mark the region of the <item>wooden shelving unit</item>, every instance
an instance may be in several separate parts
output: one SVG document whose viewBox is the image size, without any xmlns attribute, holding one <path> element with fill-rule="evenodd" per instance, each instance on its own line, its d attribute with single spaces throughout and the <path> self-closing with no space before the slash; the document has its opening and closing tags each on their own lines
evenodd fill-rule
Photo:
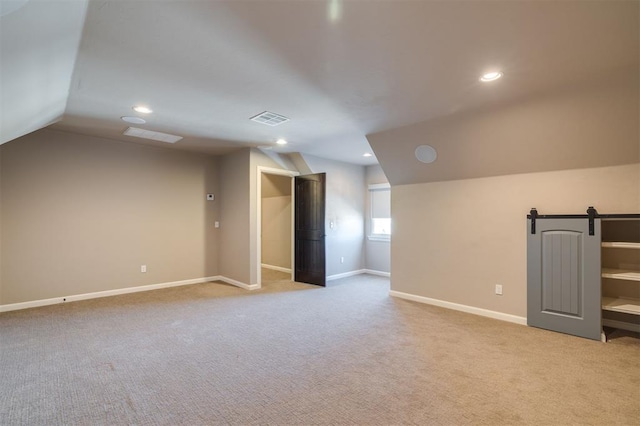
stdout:
<svg viewBox="0 0 640 426">
<path fill-rule="evenodd" d="M 640 300 L 636 299 L 622 298 L 602 297 L 602 309 L 609 311 L 625 313 L 635 315 L 640 315 Z"/>
<path fill-rule="evenodd" d="M 593 206 L 589 206 L 584 214 L 541 214 L 533 207 L 527 216 L 527 325 L 595 340 L 605 340 L 625 333 L 615 333 L 615 329 L 629 330 L 640 333 L 640 213 L 601 214 Z"/>
<path fill-rule="evenodd" d="M 640 332 L 640 297 L 640 268 L 640 219 L 627 219 L 629 220 L 608 222 L 603 219 L 603 240 L 601 244 L 603 252 L 603 263 L 601 272 L 602 280 L 602 308 L 603 314 L 602 325 L 610 327 Z"/>
<path fill-rule="evenodd" d="M 602 242 L 602 244 L 601 244 L 603 248 L 614 248 L 635 249 L 640 249 L 640 243 L 636 242 Z"/>
<path fill-rule="evenodd" d="M 623 269 L 603 268 L 602 271 L 602 277 L 606 278 L 630 281 L 640 281 L 640 271 L 632 270 L 628 269 L 628 270 Z"/>
</svg>

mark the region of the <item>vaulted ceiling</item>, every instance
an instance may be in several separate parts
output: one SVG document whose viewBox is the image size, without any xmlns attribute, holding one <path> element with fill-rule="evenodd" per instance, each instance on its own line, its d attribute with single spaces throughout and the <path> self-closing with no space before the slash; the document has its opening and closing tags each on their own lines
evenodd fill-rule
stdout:
<svg viewBox="0 0 640 426">
<path fill-rule="evenodd" d="M 63 1 L 13 0 L 25 4 L 0 18 L 1 143 L 54 123 L 55 129 L 119 140 L 212 153 L 224 153 L 241 146 L 259 146 L 278 152 L 301 152 L 357 164 L 374 164 L 376 159 L 361 156 L 370 150 L 366 135 L 527 97 L 582 81 L 601 79 L 609 74 L 638 67 L 638 1 L 220 1 L 127 1 L 115 0 Z M 121 134 L 129 125 L 119 117 L 135 115 L 132 105 L 145 104 L 154 110 L 141 128 L 184 136 L 174 145 L 136 139 Z M 267 110 L 286 116 L 291 120 L 274 128 L 256 123 L 248 118 Z M 502 79 L 485 85 L 477 79 L 483 73 L 497 68 L 505 74 Z M 283 148 L 274 144 L 279 137 L 290 141 Z"/>
</svg>

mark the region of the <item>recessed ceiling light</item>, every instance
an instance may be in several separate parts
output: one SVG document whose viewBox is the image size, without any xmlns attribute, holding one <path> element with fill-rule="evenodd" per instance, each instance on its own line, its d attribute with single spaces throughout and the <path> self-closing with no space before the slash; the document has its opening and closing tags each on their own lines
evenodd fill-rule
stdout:
<svg viewBox="0 0 640 426">
<path fill-rule="evenodd" d="M 134 111 L 145 114 L 149 114 L 153 112 L 150 108 L 149 108 L 145 106 L 137 105 L 133 107 L 133 109 Z"/>
<path fill-rule="evenodd" d="M 363 157 L 370 157 L 373 155 L 370 153 L 365 153 L 364 152 Z"/>
<path fill-rule="evenodd" d="M 142 118 L 133 116 L 122 116 L 121 119 L 126 122 L 134 124 L 145 124 L 146 122 L 147 121 Z"/>
<path fill-rule="evenodd" d="M 286 145 L 288 142 L 284 139 L 278 139 L 276 142 L 276 144 L 281 145 Z"/>
<path fill-rule="evenodd" d="M 495 81 L 503 76 L 503 73 L 499 71 L 492 71 L 494 72 L 489 72 L 484 74 L 480 77 L 480 81 L 485 82 Z"/>
</svg>

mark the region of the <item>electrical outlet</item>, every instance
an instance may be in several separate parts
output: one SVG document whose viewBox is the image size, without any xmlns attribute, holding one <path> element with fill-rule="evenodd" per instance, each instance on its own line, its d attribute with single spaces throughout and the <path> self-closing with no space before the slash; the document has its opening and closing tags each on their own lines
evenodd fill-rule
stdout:
<svg viewBox="0 0 640 426">
<path fill-rule="evenodd" d="M 145 265 L 141 265 L 140 270 L 141 273 L 146 273 L 147 271 L 147 266 Z"/>
<path fill-rule="evenodd" d="M 344 262 L 344 257 L 341 257 L 340 259 L 340 263 L 343 264 Z"/>
<path fill-rule="evenodd" d="M 214 227 L 216 228 L 220 228 L 220 223 L 219 221 L 215 221 L 214 223 Z"/>
<path fill-rule="evenodd" d="M 498 295 L 502 295 L 503 293 L 503 287 L 502 285 L 496 284 L 495 287 L 495 294 Z"/>
</svg>

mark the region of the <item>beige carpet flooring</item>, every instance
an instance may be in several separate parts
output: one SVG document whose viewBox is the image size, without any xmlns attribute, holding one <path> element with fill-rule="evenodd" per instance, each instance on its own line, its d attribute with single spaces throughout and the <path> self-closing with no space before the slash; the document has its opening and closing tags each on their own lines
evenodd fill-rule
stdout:
<svg viewBox="0 0 640 426">
<path fill-rule="evenodd" d="M 250 292 L 220 283 L 207 283 L 0 314 L 0 425 L 204 425 L 208 424 L 339 425 L 640 425 L 640 339 L 620 333 L 607 344 L 457 312 L 388 297 L 388 279 L 363 275 L 332 282 L 326 289 L 291 282 L 284 276 L 266 273 L 264 289 Z"/>
</svg>

